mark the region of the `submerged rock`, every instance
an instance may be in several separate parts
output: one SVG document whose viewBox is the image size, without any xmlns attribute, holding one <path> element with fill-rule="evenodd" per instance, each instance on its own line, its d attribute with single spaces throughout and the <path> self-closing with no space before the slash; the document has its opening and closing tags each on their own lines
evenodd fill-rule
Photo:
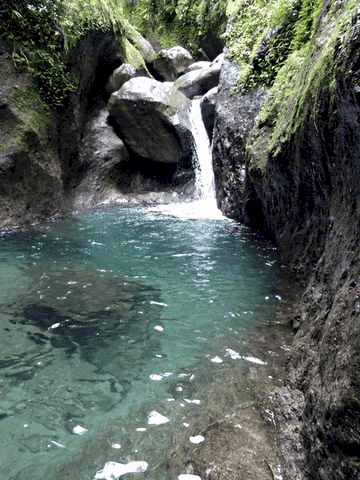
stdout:
<svg viewBox="0 0 360 480">
<path fill-rule="evenodd" d="M 193 140 L 189 115 L 191 103 L 187 98 L 175 89 L 171 83 L 161 83 L 155 80 L 146 78 L 134 78 L 125 83 L 121 89 L 111 95 L 108 106 L 111 115 L 121 135 L 132 151 L 145 158 L 155 161 L 166 163 L 178 163 L 191 154 Z"/>
<path fill-rule="evenodd" d="M 161 80 L 168 81 L 174 81 L 183 73 L 184 73 L 188 66 L 194 63 L 194 59 L 188 51 L 182 47 L 177 46 L 167 50 L 161 50 L 153 64 L 153 68 L 155 73 L 159 76 Z"/>
<path fill-rule="evenodd" d="M 157 289 L 136 280 L 118 278 L 90 267 L 79 264 L 74 269 L 66 268 L 59 272 L 50 265 L 46 277 L 43 282 L 17 300 L 17 310 L 10 322 L 19 326 L 26 325 L 27 340 L 38 345 L 38 349 L 51 347 L 63 349 L 69 357 L 77 353 L 88 362 L 97 366 L 98 371 L 102 370 L 115 375 L 118 382 L 126 390 L 133 367 L 134 359 L 146 355 L 148 336 L 147 332 L 149 323 L 157 319 L 162 307 Z M 32 273 L 35 279 L 40 278 L 35 266 Z M 31 351 L 31 347 L 24 342 L 23 351 Z M 139 316 L 139 309 L 144 313 Z M 123 366 L 119 370 L 119 363 Z M 36 291 L 40 289 L 41 295 Z"/>
</svg>

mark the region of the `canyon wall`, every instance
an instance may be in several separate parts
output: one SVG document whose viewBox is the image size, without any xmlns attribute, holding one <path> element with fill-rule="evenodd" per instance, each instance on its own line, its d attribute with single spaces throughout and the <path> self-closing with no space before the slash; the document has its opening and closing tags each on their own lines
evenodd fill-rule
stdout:
<svg viewBox="0 0 360 480">
<path fill-rule="evenodd" d="M 354 479 L 360 477 L 360 296 L 359 273 L 360 244 L 359 240 L 360 198 L 360 8 L 353 9 L 350 15 L 341 1 L 329 20 L 330 2 L 325 1 L 309 49 L 290 56 L 270 90 L 254 91 L 242 95 L 233 93 L 235 65 L 229 62 L 224 63 L 220 85 L 220 98 L 216 112 L 213 151 L 213 157 L 219 205 L 226 214 L 263 232 L 278 246 L 283 261 L 304 286 L 304 293 L 291 320 L 296 333 L 287 370 L 287 386 L 302 427 L 292 438 L 294 451 L 297 441 L 306 454 L 297 458 L 283 458 L 286 478 L 325 479 Z M 299 394 L 305 399 L 304 408 L 297 409 Z"/>
</svg>

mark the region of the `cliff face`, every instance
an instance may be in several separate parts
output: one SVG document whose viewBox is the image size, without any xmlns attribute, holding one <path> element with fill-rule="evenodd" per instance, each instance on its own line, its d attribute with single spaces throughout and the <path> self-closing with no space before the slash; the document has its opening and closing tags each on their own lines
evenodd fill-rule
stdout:
<svg viewBox="0 0 360 480">
<path fill-rule="evenodd" d="M 246 138 L 239 140 L 238 129 L 222 131 L 224 113 L 218 105 L 214 136 L 214 166 L 217 178 L 218 197 L 223 208 L 228 214 L 261 230 L 276 242 L 285 261 L 304 285 L 305 291 L 291 320 L 297 331 L 289 360 L 287 382 L 290 389 L 303 391 L 305 403 L 299 435 L 306 457 L 299 467 L 304 479 L 354 479 L 360 476 L 360 291 L 359 283 L 360 153 L 360 8 L 348 14 L 343 6 L 338 7 L 331 22 L 327 17 L 332 2 L 325 2 L 309 49 L 289 59 L 269 93 L 264 106 L 258 105 L 258 117 L 254 122 L 254 111 L 242 127 Z M 235 100 L 239 106 L 251 96 L 251 92 Z M 226 148 L 232 135 L 239 148 Z M 294 478 L 289 469 L 286 478 Z"/>
<path fill-rule="evenodd" d="M 15 61 L 14 53 L 18 45 L 0 40 L 0 227 L 22 227 L 37 221 L 42 221 L 56 214 L 63 214 L 74 208 L 89 207 L 104 203 L 125 203 L 171 201 L 173 193 L 193 188 L 193 169 L 190 161 L 171 168 L 160 162 L 147 161 L 130 151 L 116 133 L 109 119 L 107 104 L 109 95 L 106 91 L 106 84 L 114 70 L 122 64 L 132 64 L 137 73 L 150 76 L 146 65 L 153 61 L 155 54 L 150 44 L 129 25 L 123 37 L 109 29 L 105 31 L 89 31 L 66 56 L 67 64 L 74 89 L 62 106 L 55 109 L 45 103 L 24 56 L 21 63 Z"/>
<path fill-rule="evenodd" d="M 64 211 L 66 204 L 63 194 L 63 185 L 61 175 L 61 164 L 57 149 L 56 134 L 56 120 L 33 89 L 32 82 L 32 75 L 25 69 L 16 66 L 12 60 L 10 47 L 4 43 L 0 42 L 0 191 L 0 225 L 5 227 L 17 224 L 24 224 L 43 219 L 57 213 Z"/>
</svg>

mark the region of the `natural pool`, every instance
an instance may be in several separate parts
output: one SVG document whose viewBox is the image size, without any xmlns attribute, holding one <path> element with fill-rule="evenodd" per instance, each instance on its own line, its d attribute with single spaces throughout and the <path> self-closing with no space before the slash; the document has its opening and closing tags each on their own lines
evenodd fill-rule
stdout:
<svg viewBox="0 0 360 480">
<path fill-rule="evenodd" d="M 175 432 L 189 428 L 183 417 L 190 412 L 200 412 L 207 380 L 244 364 L 259 370 L 269 361 L 250 349 L 254 327 L 266 323 L 278 299 L 272 289 L 278 282 L 272 250 L 253 241 L 251 231 L 224 218 L 193 218 L 173 215 L 169 206 L 168 211 L 148 208 L 133 208 L 75 214 L 27 233 L 3 236 L 0 240 L 1 359 L 0 364 L 0 478 L 8 480 L 119 478 L 98 474 L 109 460 L 127 465 L 130 461 L 147 462 L 134 465 L 147 472 L 137 474 L 137 478 L 170 478 L 163 462 Z"/>
</svg>

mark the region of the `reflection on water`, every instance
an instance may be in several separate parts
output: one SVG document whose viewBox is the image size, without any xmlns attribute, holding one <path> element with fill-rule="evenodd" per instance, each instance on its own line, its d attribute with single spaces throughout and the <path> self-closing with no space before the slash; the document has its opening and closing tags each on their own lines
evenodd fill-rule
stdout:
<svg viewBox="0 0 360 480">
<path fill-rule="evenodd" d="M 191 427 L 183 418 L 190 412 L 203 412 L 204 394 L 210 381 L 233 368 L 260 369 L 268 366 L 269 358 L 262 358 L 249 347 L 249 333 L 254 326 L 266 323 L 276 299 L 271 290 L 277 283 L 271 249 L 264 249 L 252 241 L 248 231 L 224 219 L 180 218 L 158 210 L 129 209 L 110 212 L 96 212 L 70 217 L 57 223 L 44 226 L 37 232 L 0 238 L 0 309 L 1 346 L 0 371 L 0 452 L 0 479 L 12 480 L 35 479 L 49 480 L 118 478 L 126 474 L 142 472 L 139 478 L 168 479 L 170 474 L 164 466 L 164 460 L 175 433 Z M 200 442 L 200 436 L 191 431 L 189 443 Z"/>
</svg>

